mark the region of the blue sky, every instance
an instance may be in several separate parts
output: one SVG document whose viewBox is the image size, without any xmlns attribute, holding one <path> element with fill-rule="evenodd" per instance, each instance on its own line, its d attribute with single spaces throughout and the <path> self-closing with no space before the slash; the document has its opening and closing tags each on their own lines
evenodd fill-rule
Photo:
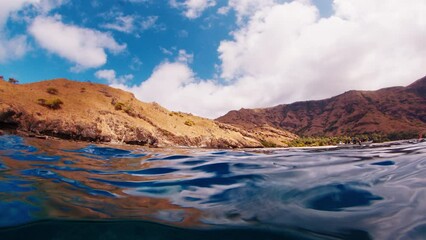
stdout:
<svg viewBox="0 0 426 240">
<path fill-rule="evenodd" d="M 400 1 L 390 0 L 385 3 L 379 0 L 297 0 L 293 1 L 271 0 L 90 0 L 0 0 L 0 68 L 0 75 L 17 78 L 23 83 L 63 77 L 76 80 L 103 83 L 130 91 L 143 101 L 156 101 L 170 109 L 189 112 L 208 117 L 216 117 L 232 109 L 262 107 L 295 101 L 328 97 L 350 89 L 373 89 L 396 85 L 405 85 L 424 75 L 425 52 L 422 42 L 425 38 L 425 20 L 422 13 L 426 8 L 423 0 L 413 0 L 409 5 Z"/>
<path fill-rule="evenodd" d="M 143 1 L 109 0 L 101 1 L 74 0 L 65 2 L 49 12 L 49 16 L 60 15 L 64 23 L 111 33 L 118 43 L 128 45 L 123 53 L 115 55 L 109 55 L 107 63 L 101 67 L 115 70 L 119 74 L 132 74 L 135 78 L 130 82 L 135 84 L 149 77 L 156 66 L 163 61 L 176 58 L 180 49 L 184 49 L 188 53 L 193 55 L 192 68 L 200 78 L 212 78 L 217 72 L 215 65 L 219 64 L 217 49 L 222 40 L 231 38 L 230 34 L 237 26 L 235 12 L 231 11 L 227 15 L 217 13 L 218 9 L 226 6 L 226 1 L 217 1 L 214 7 L 208 8 L 198 18 L 188 18 L 180 11 L 174 7 L 167 1 Z M 17 60 L 2 62 L 0 70 L 4 76 L 12 76 L 19 79 L 21 83 L 31 82 L 61 77 L 84 81 L 108 83 L 105 79 L 98 79 L 93 74 L 101 68 L 93 68 L 80 71 L 73 71 L 72 68 L 75 64 L 40 47 L 34 39 L 28 38 L 31 50 L 24 57 Z M 120 17 L 129 16 L 141 18 L 135 21 L 148 21 L 154 19 L 145 29 L 139 26 L 129 32 L 106 27 L 105 25 L 113 23 Z M 26 31 L 28 23 L 21 20 L 9 19 L 6 26 L 8 35 L 17 35 Z M 332 9 L 330 0 L 318 0 L 314 2 L 324 15 L 329 15 Z M 23 14 L 24 6 L 19 14 Z"/>
</svg>

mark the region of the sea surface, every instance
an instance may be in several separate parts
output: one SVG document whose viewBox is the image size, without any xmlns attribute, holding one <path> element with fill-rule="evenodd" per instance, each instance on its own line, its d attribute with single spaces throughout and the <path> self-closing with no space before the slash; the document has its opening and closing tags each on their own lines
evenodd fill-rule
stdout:
<svg viewBox="0 0 426 240">
<path fill-rule="evenodd" d="M 180 239 L 184 240 L 197 239 L 355 239 L 426 239 L 426 143 L 396 143 L 392 145 L 358 148 L 286 149 L 258 150 L 149 149 L 134 146 L 102 145 L 55 140 L 28 139 L 12 135 L 0 136 L 0 240 L 25 239 L 125 239 Z"/>
</svg>

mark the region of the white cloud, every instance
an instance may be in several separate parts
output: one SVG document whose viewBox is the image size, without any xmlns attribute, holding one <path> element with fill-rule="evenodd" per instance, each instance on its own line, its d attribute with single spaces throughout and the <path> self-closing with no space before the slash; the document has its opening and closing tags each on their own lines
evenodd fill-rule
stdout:
<svg viewBox="0 0 426 240">
<path fill-rule="evenodd" d="M 193 54 L 190 54 L 186 52 L 186 50 L 181 49 L 178 51 L 178 55 L 176 59 L 177 62 L 186 63 L 192 63 L 193 61 L 193 56 L 194 58 Z"/>
<path fill-rule="evenodd" d="M 70 0 L 0 0 L 0 29 L 2 29 L 6 23 L 7 19 L 17 12 L 23 9 L 29 8 L 37 14 L 45 14 L 49 13 L 52 9 L 56 8 L 68 2 Z M 14 16 L 17 20 L 18 16 Z M 21 18 L 26 16 L 19 16 Z"/>
<path fill-rule="evenodd" d="M 69 2 L 71 0 L 38 0 L 38 4 L 33 4 L 33 6 L 37 9 L 39 13 L 44 14 L 45 14 L 56 8 L 60 7 L 60 6 L 65 4 Z M 31 0 L 33 1 L 35 0 Z"/>
<path fill-rule="evenodd" d="M 413 0 L 409 3 L 397 0 L 334 0 L 335 13 L 331 17 L 321 18 L 317 9 L 310 1 L 298 0 L 289 3 L 277 3 L 261 7 L 232 33 L 233 40 L 222 41 L 218 50 L 221 62 L 221 78 L 226 80 L 224 85 L 222 80 L 199 80 L 185 62 L 166 62 L 159 65 L 150 78 L 139 86 L 128 87 L 120 86 L 132 91 L 143 101 L 155 101 L 171 109 L 190 112 L 209 117 L 217 117 L 232 109 L 271 106 L 301 100 L 327 98 L 351 89 L 362 89 L 369 90 L 398 85 L 407 85 L 425 74 L 426 64 L 426 48 L 424 47 L 426 35 L 426 0 Z"/>
<path fill-rule="evenodd" d="M 137 33 L 145 31 L 152 28 L 161 29 L 164 27 L 157 24 L 158 16 L 152 16 L 142 17 L 138 15 L 125 15 L 120 12 L 109 12 L 111 13 L 105 14 L 105 18 L 110 19 L 114 19 L 113 22 L 106 23 L 101 25 L 101 27 L 108 29 L 114 30 L 130 34 L 131 33 Z"/>
<path fill-rule="evenodd" d="M 260 9 L 261 9 L 267 6 L 271 6 L 276 2 L 273 0 L 261 0 L 263 1 L 255 0 L 228 0 L 228 5 L 224 7 L 219 8 L 218 11 L 219 14 L 227 14 L 231 9 L 235 11 L 239 23 L 245 18 L 253 14 Z"/>
<path fill-rule="evenodd" d="M 0 0 L 0 62 L 4 62 L 8 60 L 22 57 L 27 51 L 29 47 L 28 46 L 27 40 L 26 36 L 22 35 L 17 36 L 10 38 L 8 35 L 7 31 L 4 27 L 10 15 L 17 11 L 18 11 L 26 5 L 39 2 L 39 0 L 13 0 L 15 1 Z"/>
<path fill-rule="evenodd" d="M 128 81 L 133 79 L 135 77 L 131 74 L 129 74 L 117 77 L 116 73 L 114 70 L 106 69 L 104 70 L 100 70 L 96 72 L 95 73 L 95 77 L 99 78 L 97 79 L 102 79 L 107 80 L 108 83 L 113 85 L 114 84 L 126 84 L 127 82 Z"/>
<path fill-rule="evenodd" d="M 200 113 L 200 106 L 206 106 L 204 95 L 211 87 L 215 88 L 214 84 L 209 81 L 205 81 L 197 82 L 191 69 L 185 63 L 179 62 L 164 62 L 156 68 L 150 78 L 143 82 L 138 86 L 129 87 L 122 84 L 113 84 L 113 87 L 117 87 L 134 93 L 136 97 L 145 102 L 158 102 L 162 105 L 170 109 L 192 111 Z M 207 108 L 204 114 L 207 114 L 212 110 Z"/>
<path fill-rule="evenodd" d="M 165 55 L 169 55 L 169 56 L 173 55 L 173 49 L 171 50 L 169 50 L 163 47 L 160 47 L 160 51 Z"/>
<path fill-rule="evenodd" d="M 11 1 L 5 0 L 0 0 L 0 62 L 19 58 L 25 55 L 30 48 L 27 39 L 27 35 L 22 35 L 10 36 L 7 29 L 5 29 L 6 22 L 9 18 L 13 21 L 29 20 L 30 18 L 24 14 L 18 14 L 18 12 L 24 9 L 28 10 L 27 14 L 30 12 L 34 12 L 37 14 L 46 14 L 53 9 L 67 2 L 67 0 L 15 0 Z"/>
<path fill-rule="evenodd" d="M 140 27 L 142 31 L 147 30 L 156 26 L 156 23 L 158 19 L 158 16 L 149 16 L 144 18 L 143 18 L 141 22 L 140 23 Z"/>
<path fill-rule="evenodd" d="M 109 29 L 127 33 L 132 33 L 134 30 L 134 25 L 135 17 L 131 15 L 127 15 L 127 16 L 120 15 L 115 17 L 115 21 L 111 23 L 107 23 L 100 26 L 107 29 Z"/>
<path fill-rule="evenodd" d="M 130 69 L 135 71 L 140 70 L 141 66 L 142 68 L 143 62 L 137 57 L 133 57 L 131 61 L 131 63 L 129 67 L 130 67 Z"/>
<path fill-rule="evenodd" d="M 20 58 L 21 57 L 27 52 L 30 47 L 28 45 L 27 41 L 27 37 L 23 35 L 19 35 L 10 39 L 0 38 L 0 62 L 3 62 L 7 60 Z"/>
<path fill-rule="evenodd" d="M 39 0 L 12 0 L 14 1 L 6 0 L 1 0 L 0 3 L 0 28 L 2 28 L 9 17 L 11 13 L 18 11 L 26 5 L 34 3 L 38 3 L 41 1 Z"/>
<path fill-rule="evenodd" d="M 187 64 L 187 63 L 191 64 L 193 61 L 194 56 L 192 53 L 188 53 L 187 51 L 183 49 L 179 49 L 179 50 L 175 47 L 168 49 L 161 47 L 160 46 L 160 50 L 163 54 L 171 57 L 174 56 L 174 61 Z"/>
<path fill-rule="evenodd" d="M 182 9 L 185 11 L 183 13 L 187 18 L 192 19 L 198 18 L 201 15 L 203 11 L 210 7 L 212 7 L 216 5 L 216 0 L 186 0 L 182 1 L 174 0 L 170 0 L 169 2 L 172 7 Z"/>
<path fill-rule="evenodd" d="M 219 49 L 222 66 L 222 77 L 229 80 L 238 80 L 240 76 L 249 76 L 272 89 L 280 89 L 263 104 L 275 104 L 299 100 L 324 98 L 351 89 L 375 89 L 386 86 L 406 84 L 425 74 L 426 50 L 423 46 L 426 34 L 426 23 L 424 15 L 426 8 L 426 2 L 419 0 L 412 1 L 408 4 L 397 0 L 382 1 L 360 0 L 334 0 L 335 14 L 329 18 L 320 18 L 318 10 L 307 1 L 296 1 L 286 4 L 279 4 L 261 9 L 252 17 L 248 24 L 234 33 L 234 40 L 222 42 Z M 266 98 L 260 98 L 258 102 L 263 102 Z"/>
<path fill-rule="evenodd" d="M 225 86 L 217 84 L 214 80 L 199 80 L 186 62 L 175 62 L 165 62 L 159 65 L 148 79 L 137 86 L 129 86 L 125 84 L 112 84 L 113 87 L 119 88 L 134 93 L 136 97 L 142 101 L 149 102 L 156 102 L 169 109 L 177 111 L 191 112 L 201 116 L 210 117 L 216 117 L 228 110 L 239 108 L 247 103 L 247 99 L 253 95 L 253 89 L 265 92 L 265 89 L 258 87 L 255 83 L 250 86 L 245 86 L 244 82 L 231 86 Z"/>
<path fill-rule="evenodd" d="M 126 48 L 125 44 L 121 45 L 115 41 L 113 37 L 109 34 L 86 28 L 82 28 L 77 26 L 64 24 L 58 16 L 50 17 L 39 16 L 34 21 L 29 28 L 29 31 L 41 46 L 49 51 L 58 55 L 76 64 L 74 69 L 79 70 L 101 66 L 107 62 L 107 56 L 106 49 L 113 53 L 118 53 L 122 51 Z"/>
</svg>

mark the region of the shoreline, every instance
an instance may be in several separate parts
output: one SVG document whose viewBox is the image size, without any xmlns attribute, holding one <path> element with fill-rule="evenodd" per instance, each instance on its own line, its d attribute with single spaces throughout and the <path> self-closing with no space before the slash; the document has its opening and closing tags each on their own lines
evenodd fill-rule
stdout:
<svg viewBox="0 0 426 240">
<path fill-rule="evenodd" d="M 203 147 L 178 145 L 170 146 L 155 146 L 147 145 L 129 144 L 124 142 L 114 141 L 109 142 L 101 141 L 87 141 L 76 139 L 67 139 L 54 136 L 44 135 L 37 134 L 14 130 L 10 130 L 0 129 L 0 136 L 12 135 L 27 138 L 43 140 L 50 140 L 72 142 L 85 144 L 94 144 L 110 146 L 134 147 L 136 146 L 142 148 L 150 149 L 167 150 L 171 149 L 182 150 L 234 150 L 238 151 L 238 150 L 250 152 L 260 152 L 265 153 L 274 151 L 287 150 L 311 150 L 344 149 L 374 148 L 379 147 L 383 147 L 402 144 L 407 143 L 418 143 L 426 141 L 424 138 L 420 139 L 405 139 L 381 142 L 373 143 L 366 145 L 362 145 L 340 146 L 336 145 L 314 146 L 292 147 L 248 147 L 226 148 L 221 148 Z"/>
</svg>

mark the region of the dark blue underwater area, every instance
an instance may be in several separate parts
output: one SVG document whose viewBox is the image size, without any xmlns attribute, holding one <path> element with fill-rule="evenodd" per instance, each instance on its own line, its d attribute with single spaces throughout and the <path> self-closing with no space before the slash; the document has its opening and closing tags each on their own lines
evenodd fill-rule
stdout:
<svg viewBox="0 0 426 240">
<path fill-rule="evenodd" d="M 203 239 L 426 239 L 426 143 L 401 143 L 363 148 L 325 148 L 254 150 L 157 149 L 115 145 L 101 145 L 55 140 L 29 139 L 11 135 L 0 136 L 0 240 L 29 239 Z"/>
</svg>

